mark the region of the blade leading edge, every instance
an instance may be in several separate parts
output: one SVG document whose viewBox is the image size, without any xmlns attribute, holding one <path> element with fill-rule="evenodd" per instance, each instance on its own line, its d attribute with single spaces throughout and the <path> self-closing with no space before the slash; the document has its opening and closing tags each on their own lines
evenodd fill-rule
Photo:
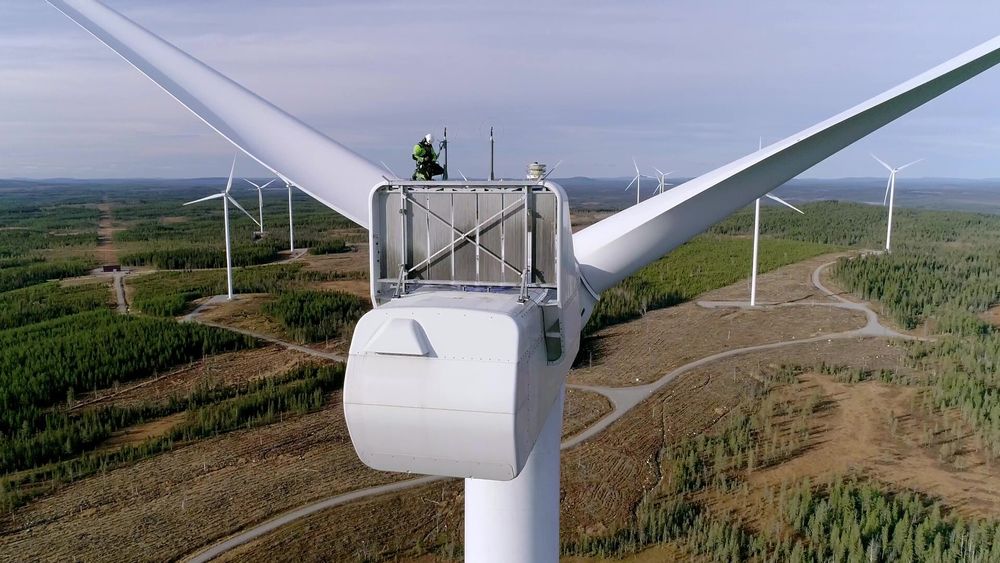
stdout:
<svg viewBox="0 0 1000 563">
<path fill-rule="evenodd" d="M 109 47 L 238 148 L 280 177 L 286 178 L 304 192 L 362 226 L 368 227 L 368 198 L 370 191 L 384 180 L 378 167 L 354 152 L 307 125 L 112 9 L 95 0 L 46 0 L 53 6 Z"/>
</svg>

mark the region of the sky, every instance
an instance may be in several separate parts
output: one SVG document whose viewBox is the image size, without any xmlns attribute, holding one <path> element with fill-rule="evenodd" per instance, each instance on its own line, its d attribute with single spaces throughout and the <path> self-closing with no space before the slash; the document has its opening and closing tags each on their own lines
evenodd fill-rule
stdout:
<svg viewBox="0 0 1000 563">
<path fill-rule="evenodd" d="M 615 2 L 506 0 L 502 2 L 368 0 L 355 2 L 308 0 L 105 0 L 112 7 L 314 127 L 376 162 L 384 161 L 400 175 L 411 172 L 410 149 L 423 133 L 449 129 L 451 167 L 480 178 L 488 171 L 490 125 L 496 126 L 498 174 L 521 177 L 528 161 L 563 162 L 555 176 L 632 176 L 632 156 L 647 173 L 655 166 L 686 177 L 699 175 L 755 150 L 760 137 L 767 144 L 797 132 L 904 81 L 1000 33 L 1000 2 L 989 0 L 937 2 L 912 0 L 805 2 L 800 0 Z M 224 177 L 234 149 L 227 142 L 100 43 L 41 0 L 0 0 L 0 178 Z M 807 171 L 802 177 L 823 178 L 883 175 L 871 152 L 892 163 L 926 159 L 906 172 L 914 176 L 1000 178 L 1000 66 L 955 89 Z M 239 172 L 264 175 L 262 168 L 243 157 Z"/>
</svg>

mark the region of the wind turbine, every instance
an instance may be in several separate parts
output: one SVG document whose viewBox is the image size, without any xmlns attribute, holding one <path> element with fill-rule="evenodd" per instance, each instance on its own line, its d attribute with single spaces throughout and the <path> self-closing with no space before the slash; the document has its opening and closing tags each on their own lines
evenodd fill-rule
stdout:
<svg viewBox="0 0 1000 563">
<path fill-rule="evenodd" d="M 229 203 L 231 203 L 251 219 L 256 224 L 261 225 L 230 195 L 237 156 L 234 156 L 225 191 L 182 204 L 185 206 L 215 199 L 222 199 L 223 205 L 226 260 L 227 288 L 227 299 L 233 300 L 233 284 L 232 269 L 231 242 L 229 218 Z"/>
<path fill-rule="evenodd" d="M 294 230 L 293 211 L 292 198 L 293 194 L 292 192 L 293 184 L 287 178 L 283 178 L 287 191 L 289 226 L 289 232 L 290 254 L 294 254 L 295 249 L 294 242 Z"/>
<path fill-rule="evenodd" d="M 276 180 L 273 179 L 262 185 L 259 185 L 248 179 L 244 178 L 244 181 L 250 184 L 256 189 L 258 193 L 259 215 L 259 219 L 258 224 L 262 235 L 264 232 L 263 207 L 262 194 L 264 189 Z"/>
<path fill-rule="evenodd" d="M 637 163 L 635 157 L 632 158 L 636 173 L 636 175 L 631 181 L 625 189 L 626 192 L 631 188 L 633 184 L 636 186 L 637 202 L 637 206 L 640 202 L 641 190 L 641 177 L 652 178 L 648 176 L 641 174 L 638 168 Z"/>
<path fill-rule="evenodd" d="M 888 214 L 887 227 L 886 244 L 885 248 L 886 252 L 890 252 L 891 235 L 894 204 L 895 179 L 898 172 L 906 168 L 923 160 L 919 159 L 906 164 L 897 168 L 894 168 L 873 154 L 870 155 L 890 172 L 883 204 L 885 206 L 888 199 Z"/>
<path fill-rule="evenodd" d="M 670 196 L 649 199 L 572 234 L 567 212 L 555 234 L 563 233 L 557 256 L 557 284 L 564 289 L 545 309 L 516 290 L 468 294 L 461 286 L 442 286 L 403 295 L 372 294 L 377 306 L 361 319 L 352 339 L 343 398 L 350 435 L 360 459 L 374 468 L 465 478 L 465 557 L 471 562 L 556 562 L 559 555 L 559 450 L 565 380 L 579 347 L 582 331 L 602 293 L 727 216 L 861 138 L 999 63 L 1000 35 L 900 85 L 764 149 L 699 176 L 672 190 Z M 378 194 L 394 189 L 400 194 L 414 184 L 394 185 L 375 164 L 276 107 L 97 0 L 47 0 L 120 55 L 241 150 L 312 197 L 369 230 L 370 240 L 382 239 L 386 224 L 374 222 Z M 534 189 L 565 197 L 565 192 L 552 182 L 524 184 L 524 211 Z M 533 409 L 482 411 L 484 401 L 524 404 L 530 399 Z M 548 338 L 560 339 L 562 355 L 550 362 L 536 351 L 547 347 Z M 407 263 L 399 264 L 397 288 L 406 286 Z M 381 283 L 375 255 L 372 249 L 372 284 Z M 506 189 L 510 182 L 485 182 L 485 189 Z M 455 351 L 452 359 L 437 355 L 436 349 Z M 464 181 L 444 186 L 459 191 Z M 510 356 L 524 346 L 530 354 Z M 514 358 L 508 363 L 492 360 L 501 356 Z M 510 463 L 486 465 L 499 457 Z M 463 245 L 471 235 L 461 232 Z"/>
<path fill-rule="evenodd" d="M 760 202 L 761 198 L 757 198 L 755 202 L 754 227 L 752 259 L 751 293 L 750 298 L 750 307 L 756 306 L 757 269 L 758 271 L 758 256 L 760 213 Z M 787 202 L 769 193 L 764 196 L 790 208 L 803 215 L 805 213 Z"/>
<path fill-rule="evenodd" d="M 658 184 L 657 189 L 657 194 L 661 194 L 665 192 L 667 186 L 673 185 L 665 183 L 665 177 L 673 173 L 673 170 L 665 173 L 654 167 L 657 173 Z"/>
</svg>

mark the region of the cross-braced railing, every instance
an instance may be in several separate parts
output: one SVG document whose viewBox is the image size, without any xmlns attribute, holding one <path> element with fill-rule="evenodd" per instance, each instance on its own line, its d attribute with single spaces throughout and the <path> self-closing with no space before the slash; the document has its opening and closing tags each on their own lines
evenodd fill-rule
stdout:
<svg viewBox="0 0 1000 563">
<path fill-rule="evenodd" d="M 443 182 L 439 183 L 399 183 L 384 187 L 376 194 L 375 213 L 383 215 L 374 222 L 381 226 L 374 240 L 381 245 L 373 252 L 379 252 L 379 282 L 396 297 L 405 294 L 413 285 L 455 285 L 488 288 L 519 288 L 524 299 L 530 287 L 555 287 L 556 238 L 558 233 L 557 201 L 554 194 L 541 185 L 529 183 L 492 182 L 483 184 Z"/>
</svg>

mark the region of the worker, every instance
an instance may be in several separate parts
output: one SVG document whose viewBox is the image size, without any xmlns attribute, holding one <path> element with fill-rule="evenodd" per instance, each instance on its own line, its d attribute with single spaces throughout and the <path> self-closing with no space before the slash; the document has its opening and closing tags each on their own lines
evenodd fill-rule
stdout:
<svg viewBox="0 0 1000 563">
<path fill-rule="evenodd" d="M 415 170 L 412 176 L 411 180 L 432 180 L 434 176 L 440 175 L 444 173 L 444 169 L 437 163 L 438 156 L 434 149 L 433 145 L 434 139 L 432 134 L 428 133 L 423 139 L 414 146 L 412 157 L 416 164 Z"/>
</svg>

